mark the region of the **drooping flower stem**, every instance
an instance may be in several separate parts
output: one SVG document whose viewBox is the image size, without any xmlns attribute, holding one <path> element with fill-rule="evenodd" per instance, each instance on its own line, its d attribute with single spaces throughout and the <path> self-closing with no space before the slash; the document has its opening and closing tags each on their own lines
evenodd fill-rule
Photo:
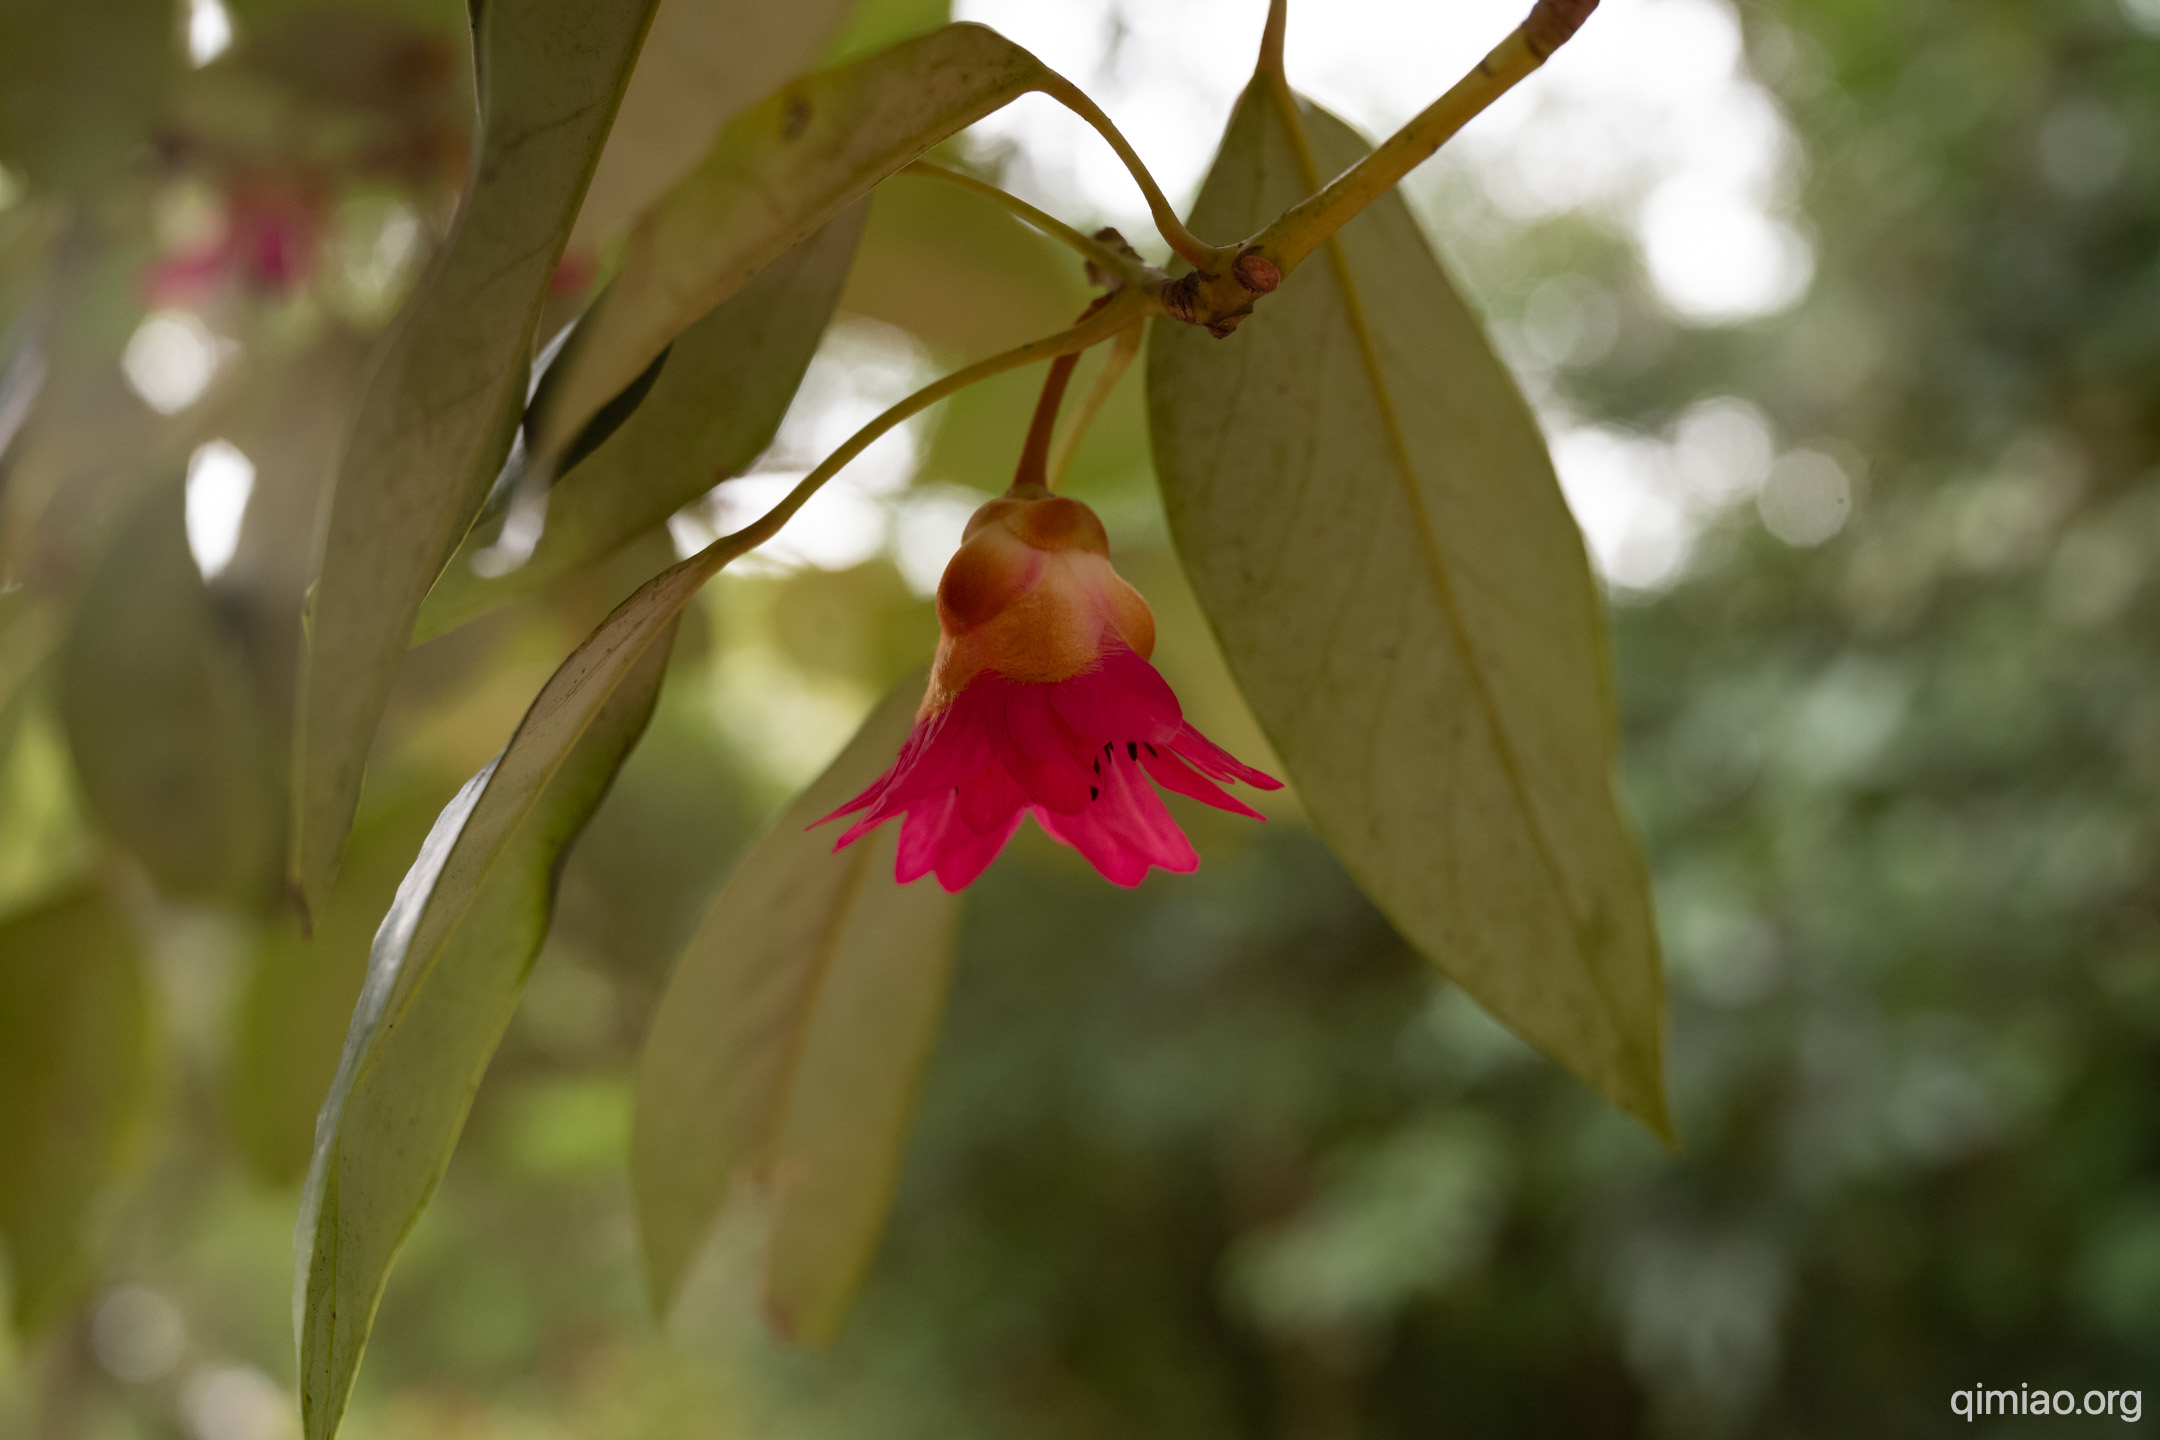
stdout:
<svg viewBox="0 0 2160 1440">
<path fill-rule="evenodd" d="M 1037 403 L 1016 469 L 1010 493 L 1018 494 L 1025 489 L 1048 489 L 1047 461 L 1061 405 L 1080 355 L 1075 352 L 1059 356 L 1052 362 Z"/>
<path fill-rule="evenodd" d="M 1144 332 L 1144 324 L 1134 324 L 1117 335 L 1086 400 L 1068 430 L 1048 473 L 1047 488 L 1055 492 L 1061 485 L 1082 439 L 1100 412 L 1118 381 L 1137 355 Z"/>
<path fill-rule="evenodd" d="M 1150 286 L 1125 287 L 1098 302 L 1082 320 L 1070 328 L 979 361 L 926 386 L 888 408 L 845 441 L 762 516 L 741 529 L 716 539 L 694 558 L 708 575 L 773 538 L 815 492 L 878 438 L 916 414 L 974 384 L 1028 364 L 1072 356 L 1159 312 L 1159 293 Z"/>
<path fill-rule="evenodd" d="M 1142 284 L 1160 283 L 1163 274 L 1141 261 L 1079 231 L 995 185 L 974 176 L 926 161 L 916 161 L 895 173 L 942 180 L 988 198 L 1024 222 L 1073 249 L 1109 275 L 1127 283 Z"/>
</svg>

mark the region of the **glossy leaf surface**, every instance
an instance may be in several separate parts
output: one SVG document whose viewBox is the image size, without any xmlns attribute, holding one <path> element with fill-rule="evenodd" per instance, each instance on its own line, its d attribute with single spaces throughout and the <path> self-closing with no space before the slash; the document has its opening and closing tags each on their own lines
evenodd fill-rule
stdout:
<svg viewBox="0 0 2160 1440">
<path fill-rule="evenodd" d="M 911 1120 L 917 1078 L 934 1041 L 950 967 L 958 901 L 933 885 L 893 883 L 897 825 L 835 855 L 832 829 L 805 829 L 873 781 L 891 763 L 909 729 L 923 684 L 919 674 L 899 683 L 826 772 L 779 818 L 725 885 L 681 959 L 654 1019 L 639 1071 L 631 1169 L 652 1292 L 665 1308 L 733 1190 L 744 1182 L 764 1187 L 772 1206 L 766 1278 L 768 1311 L 789 1337 L 820 1344 L 833 1338 L 876 1248 Z"/>
<path fill-rule="evenodd" d="M 538 462 L 562 453 L 590 417 L 628 386 L 683 330 L 743 288 L 759 271 L 897 170 L 955 132 L 1041 84 L 1049 74 L 1034 57 L 985 27 L 954 24 L 864 59 L 797 80 L 728 123 L 704 158 L 647 213 L 631 232 L 621 268 L 584 320 L 532 445 Z"/>
<path fill-rule="evenodd" d="M 1598 591 L 1533 415 L 1399 196 L 1388 195 L 1339 233 L 1339 254 L 1315 253 L 1230 340 L 1218 342 L 1192 327 L 1158 323 L 1149 362 L 1152 438 L 1175 542 L 1234 673 L 1320 830 L 1355 878 L 1405 936 L 1501 1019 L 1663 1134 L 1662 985 L 1646 875 L 1613 793 L 1614 711 Z M 1201 234 L 1246 235 L 1310 191 L 1276 103 L 1257 85 L 1242 100 L 1193 215 Z M 1335 175 L 1366 149 L 1344 123 L 1311 108 L 1306 119 L 1319 175 Z"/>
<path fill-rule="evenodd" d="M 83 1251 L 85 1230 L 149 1097 L 149 1024 L 140 943 L 128 918 L 101 893 L 83 890 L 0 924 L 0 1240 L 7 1252 L 17 1329 L 26 1334 L 57 1318 L 81 1295 L 90 1279 Z"/>
<path fill-rule="evenodd" d="M 475 45 L 482 115 L 475 173 L 452 236 L 412 299 L 380 358 L 347 436 L 312 604 L 298 744 L 292 867 L 303 900 L 312 910 L 325 898 L 360 792 L 367 752 L 422 600 L 473 521 L 500 469 L 526 392 L 527 366 L 543 302 L 656 0 L 598 0 L 585 4 L 492 0 L 479 8 Z"/>
<path fill-rule="evenodd" d="M 308 1440 L 325 1440 L 336 1431 L 390 1266 L 447 1165 L 479 1082 L 510 1018 L 547 929 L 564 852 L 595 809 L 651 714 L 663 676 L 675 609 L 667 609 L 626 644 L 581 647 L 544 687 L 502 756 L 469 781 L 437 820 L 375 937 L 365 981 L 318 1129 L 299 1223 L 296 1319 L 300 1333 L 302 1406 Z M 604 627 L 598 640 L 622 637 Z"/>
<path fill-rule="evenodd" d="M 694 324 L 675 341 L 651 391 L 626 422 L 546 492 L 545 527 L 531 556 L 515 568 L 491 578 L 476 574 L 472 560 L 496 527 L 476 526 L 440 578 L 422 610 L 415 639 L 428 639 L 498 605 L 599 560 L 650 529 L 747 464 L 770 444 L 812 358 L 849 273 L 865 218 L 858 206 L 762 270 L 741 292 Z"/>
</svg>

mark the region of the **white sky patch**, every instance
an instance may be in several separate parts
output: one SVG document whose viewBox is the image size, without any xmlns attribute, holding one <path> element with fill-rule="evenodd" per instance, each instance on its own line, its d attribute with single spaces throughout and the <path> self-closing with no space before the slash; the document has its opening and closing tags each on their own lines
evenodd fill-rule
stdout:
<svg viewBox="0 0 2160 1440">
<path fill-rule="evenodd" d="M 1816 451 L 1797 450 L 1781 458 L 1769 474 L 1757 502 L 1763 522 L 1772 535 L 1791 546 L 1803 548 L 1821 544 L 1840 532 L 1849 517 L 1853 502 L 1852 482 L 1836 459 Z"/>
<path fill-rule="evenodd" d="M 185 43 L 190 63 L 197 68 L 208 64 L 229 49 L 235 37 L 232 19 L 222 0 L 187 0 Z"/>
<path fill-rule="evenodd" d="M 1740 193 L 1686 177 L 1663 183 L 1645 202 L 1638 220 L 1638 237 L 1651 277 L 1661 298 L 1681 319 L 1706 324 L 1742 321 L 1789 308 L 1803 296 L 1813 273 L 1812 249 L 1794 228 L 1752 204 Z"/>
<path fill-rule="evenodd" d="M 148 315 L 129 339 L 122 356 L 122 369 L 131 387 L 145 403 L 160 414 L 171 415 L 186 409 L 200 398 L 237 346 L 212 332 L 199 317 L 185 310 L 160 310 Z"/>
<path fill-rule="evenodd" d="M 1446 152 L 1470 170 L 1502 213 L 1525 224 L 1572 210 L 1591 210 L 1637 240 L 1661 298 L 1687 323 L 1721 324 L 1774 313 L 1797 301 L 1813 271 L 1806 240 L 1789 221 L 1801 149 L 1774 103 L 1744 69 L 1739 24 L 1728 0 L 1608 0 L 1568 47 L 1469 126 Z M 1106 0 L 1047 6 L 1036 0 L 958 0 L 955 16 L 994 25 L 1086 89 L 1135 144 L 1175 204 L 1190 202 L 1251 65 L 1262 9 L 1248 0 L 1182 0 L 1177 6 Z M 1323 13 L 1310 6 L 1291 17 L 1286 59 L 1292 83 L 1375 136 L 1386 134 L 1432 101 L 1522 21 L 1523 0 L 1337 0 Z M 1136 188 L 1109 150 L 1082 122 L 1045 97 L 1031 96 L 980 123 L 976 136 L 1015 142 L 1024 158 L 1009 181 L 1067 217 L 1103 216 L 1160 256 Z M 1678 227 L 1692 218 L 1708 225 L 1700 238 Z M 1252 46 L 1224 39 L 1249 34 Z"/>
<path fill-rule="evenodd" d="M 299 1430 L 293 1400 L 277 1382 L 260 1370 L 244 1365 L 224 1365 L 200 1371 L 190 1376 L 181 1391 L 180 1409 L 195 1440 L 291 1440 Z"/>
<path fill-rule="evenodd" d="M 1689 407 L 1662 438 L 1597 425 L 1562 429 L 1553 436 L 1552 449 L 1562 487 L 1599 572 L 1618 590 L 1654 593 L 1678 579 L 1703 528 L 1761 493 L 1777 472 L 1775 440 L 1766 417 L 1750 403 L 1729 397 L 1712 397 Z"/>
<path fill-rule="evenodd" d="M 237 549 L 246 511 L 256 479 L 256 466 L 242 451 L 219 438 L 196 448 L 189 461 L 185 491 L 185 528 L 191 554 L 205 581 L 216 578 L 230 563 Z"/>
</svg>

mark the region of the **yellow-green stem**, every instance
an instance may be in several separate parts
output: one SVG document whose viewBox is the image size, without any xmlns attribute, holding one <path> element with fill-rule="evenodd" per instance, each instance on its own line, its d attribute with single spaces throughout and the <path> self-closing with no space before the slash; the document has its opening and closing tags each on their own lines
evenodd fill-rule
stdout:
<svg viewBox="0 0 2160 1440">
<path fill-rule="evenodd" d="M 1085 93 L 1064 78 L 1053 74 L 1041 88 L 1043 92 L 1066 106 L 1097 130 L 1116 152 L 1141 189 L 1160 235 L 1174 252 L 1201 270 L 1209 270 L 1235 256 L 1236 247 L 1213 247 L 1201 241 L 1186 228 L 1141 159 L 1107 116 Z"/>
<path fill-rule="evenodd" d="M 995 185 L 971 175 L 926 161 L 915 161 L 896 173 L 942 180 L 993 200 L 1018 218 L 1083 255 L 1106 274 L 1133 284 L 1159 283 L 1163 276 L 1151 267 L 1079 231 Z"/>
<path fill-rule="evenodd" d="M 977 382 L 1026 365 L 1079 352 L 1134 325 L 1160 308 L 1159 293 L 1150 287 L 1128 287 L 1109 297 L 1096 311 L 1068 329 L 987 358 L 920 389 L 877 416 L 836 449 L 765 514 L 743 528 L 715 540 L 690 561 L 707 579 L 728 563 L 773 538 L 818 489 L 874 441 L 909 418 Z"/>
<path fill-rule="evenodd" d="M 1568 38 L 1594 8 L 1597 0 L 1539 0 L 1524 24 L 1502 41 L 1473 71 L 1361 161 L 1270 224 L 1250 243 L 1287 274 L 1347 221 L 1391 189 L 1478 114 L 1539 67 Z M 1282 97 L 1289 94 L 1281 69 L 1281 0 L 1270 11 L 1268 39 L 1264 40 L 1260 70 Z"/>
</svg>

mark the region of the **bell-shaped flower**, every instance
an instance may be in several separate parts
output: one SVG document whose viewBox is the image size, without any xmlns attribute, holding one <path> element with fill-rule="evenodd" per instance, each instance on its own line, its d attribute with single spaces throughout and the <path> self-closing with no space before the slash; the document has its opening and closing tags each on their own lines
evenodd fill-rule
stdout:
<svg viewBox="0 0 2160 1440">
<path fill-rule="evenodd" d="M 1112 569 L 1104 527 L 1088 507 L 1036 485 L 1020 485 L 976 512 L 941 580 L 937 601 L 942 637 L 919 716 L 895 764 L 880 780 L 826 819 L 863 812 L 835 847 L 845 847 L 893 816 L 904 816 L 895 871 L 902 884 L 932 873 L 948 892 L 962 889 L 980 875 L 1030 813 L 1051 837 L 1079 851 L 1104 877 L 1121 886 L 1137 886 L 1151 866 L 1182 873 L 1196 869 L 1199 859 L 1156 791 L 1157 785 L 1231 812 L 1261 818 L 1218 783 L 1240 781 L 1270 791 L 1281 783 L 1232 757 L 1186 722 L 1173 692 L 1151 664 L 1155 625 L 1147 603 Z"/>
</svg>

